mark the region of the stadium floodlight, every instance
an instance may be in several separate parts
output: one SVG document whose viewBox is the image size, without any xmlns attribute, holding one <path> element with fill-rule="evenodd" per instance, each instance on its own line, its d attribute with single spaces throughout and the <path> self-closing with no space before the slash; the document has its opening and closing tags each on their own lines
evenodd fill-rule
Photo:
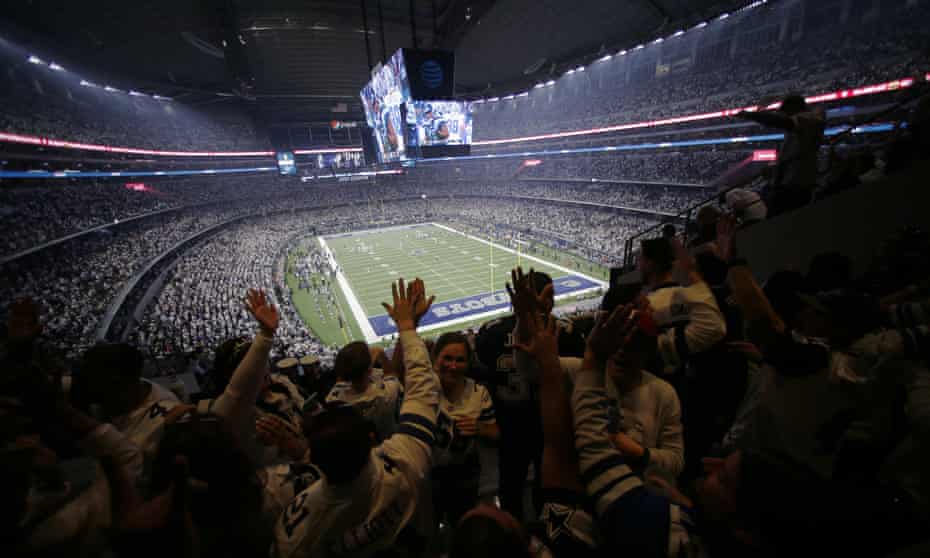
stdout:
<svg viewBox="0 0 930 558">
<path fill-rule="evenodd" d="M 612 59 L 612 55 L 610 54 L 608 54 L 599 59 L 599 62 L 603 62 L 608 61 Z"/>
<path fill-rule="evenodd" d="M 545 83 L 539 82 L 541 83 L 537 83 L 534 87 L 534 89 L 539 89 L 545 87 L 546 85 Z"/>
<path fill-rule="evenodd" d="M 577 73 L 578 72 L 583 72 L 585 71 L 585 67 L 584 66 L 580 66 L 576 68 Z"/>
<path fill-rule="evenodd" d="M 157 100 L 170 101 L 172 100 L 172 98 L 159 95 L 153 95 L 152 98 Z"/>
<path fill-rule="evenodd" d="M 108 92 L 122 92 L 122 91 L 116 88 L 112 87 L 108 85 L 105 85 L 104 90 Z"/>
<path fill-rule="evenodd" d="M 98 87 L 97 85 L 93 83 L 83 79 L 79 82 L 81 86 L 90 87 Z"/>
<path fill-rule="evenodd" d="M 575 69 L 568 69 L 570 70 L 566 71 L 565 75 L 571 75 L 575 73 Z"/>
<path fill-rule="evenodd" d="M 704 21 L 702 21 L 693 28 L 696 29 L 700 29 L 706 27 L 708 24 L 708 22 Z"/>
<path fill-rule="evenodd" d="M 652 44 L 658 44 L 663 42 L 665 40 L 661 37 L 659 37 L 652 42 Z"/>
<path fill-rule="evenodd" d="M 45 62 L 39 58 L 33 55 L 30 55 L 27 60 L 32 64 L 43 65 L 45 64 Z"/>
<path fill-rule="evenodd" d="M 620 56 L 626 56 L 628 52 L 626 49 L 624 49 L 617 54 Z"/>
<path fill-rule="evenodd" d="M 546 86 L 552 86 L 556 84 L 555 80 L 550 80 L 545 83 Z M 928 74 L 928 81 L 930 81 L 930 74 Z"/>
<path fill-rule="evenodd" d="M 674 37 L 678 37 L 684 34 L 686 32 L 683 30 L 678 30 L 671 36 Z"/>
<path fill-rule="evenodd" d="M 644 44 L 640 44 L 636 46 L 634 50 L 641 50 L 646 47 L 645 46 Z"/>
<path fill-rule="evenodd" d="M 517 97 L 527 97 L 529 94 L 528 90 L 527 92 L 523 92 L 518 94 Z"/>
<path fill-rule="evenodd" d="M 49 65 L 49 68 L 54 71 L 64 71 L 64 68 L 56 63 L 52 61 Z"/>
<path fill-rule="evenodd" d="M 148 96 L 144 93 L 133 90 L 130 90 L 129 93 L 129 95 L 134 96 Z"/>
<path fill-rule="evenodd" d="M 501 99 L 506 100 L 512 100 L 515 96 L 512 94 L 505 96 Z"/>
<path fill-rule="evenodd" d="M 500 100 L 499 97 L 494 97 L 487 99 L 487 102 L 496 102 Z"/>
<path fill-rule="evenodd" d="M 729 17 L 729 13 L 724 13 L 717 17 L 718 20 L 723 20 L 728 18 Z"/>
</svg>

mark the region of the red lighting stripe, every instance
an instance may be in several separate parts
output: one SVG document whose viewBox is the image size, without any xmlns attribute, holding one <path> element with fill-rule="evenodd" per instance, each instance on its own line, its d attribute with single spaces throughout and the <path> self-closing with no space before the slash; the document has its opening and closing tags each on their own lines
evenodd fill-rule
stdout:
<svg viewBox="0 0 930 558">
<path fill-rule="evenodd" d="M 581 130 L 493 140 L 475 141 L 472 145 L 495 145 L 572 137 L 663 126 L 733 116 L 742 111 L 774 110 L 781 107 L 781 103 L 773 103 L 765 107 L 753 106 L 663 119 Z M 888 92 L 908 88 L 914 84 L 914 78 L 906 78 L 884 83 L 807 97 L 807 102 L 813 104 Z"/>
</svg>

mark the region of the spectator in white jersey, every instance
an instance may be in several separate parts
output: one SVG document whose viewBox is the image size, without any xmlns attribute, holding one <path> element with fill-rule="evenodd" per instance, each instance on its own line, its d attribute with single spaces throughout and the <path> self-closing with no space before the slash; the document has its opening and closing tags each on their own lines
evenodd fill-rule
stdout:
<svg viewBox="0 0 930 558">
<path fill-rule="evenodd" d="M 83 408 L 97 407 L 101 418 L 111 423 L 143 451 L 147 462 L 153 458 L 164 432 L 166 414 L 180 404 L 175 394 L 158 384 L 141 378 L 144 362 L 143 355 L 134 347 L 124 344 L 102 344 L 91 348 L 84 353 L 79 370 L 72 376 L 71 396 L 76 405 Z"/>
<path fill-rule="evenodd" d="M 315 416 L 309 431 L 311 461 L 323 472 L 323 479 L 298 494 L 283 513 L 275 528 L 271 555 L 279 557 L 357 556 L 366 557 L 390 549 L 408 546 L 413 547 L 422 540 L 415 531 L 419 500 L 425 496 L 425 483 L 430 467 L 440 395 L 438 379 L 431 369 L 428 353 L 415 331 L 418 320 L 428 309 L 432 299 L 426 298 L 422 281 L 417 280 L 408 285 L 401 278 L 393 288 L 393 305 L 383 304 L 397 326 L 404 357 L 406 396 L 402 406 L 397 432 L 374 449 L 370 424 L 353 407 L 339 407 Z"/>
<path fill-rule="evenodd" d="M 372 422 L 381 441 L 390 437 L 396 429 L 401 404 L 403 400 L 403 387 L 397 377 L 373 372 L 373 361 L 368 345 L 363 342 L 353 342 L 344 346 L 336 356 L 334 371 L 338 380 L 325 399 L 327 403 L 340 402 L 354 407 L 367 419 Z"/>
<path fill-rule="evenodd" d="M 439 337 L 433 350 L 434 369 L 439 377 L 441 388 L 440 412 L 437 421 L 437 436 L 432 474 L 433 486 L 434 518 L 437 523 L 446 520 L 454 526 L 464 513 L 476 505 L 478 498 L 480 471 L 478 440 L 496 441 L 500 436 L 490 395 L 486 388 L 467 377 L 471 361 L 471 348 L 465 335 L 457 332 L 448 332 Z"/>
<path fill-rule="evenodd" d="M 684 286 L 673 280 L 673 269 L 676 257 L 670 240 L 661 238 L 642 241 L 638 265 L 642 281 L 647 289 L 646 296 L 652 308 L 660 333 L 658 339 L 658 350 L 664 364 L 664 371 L 668 374 L 680 369 L 692 355 L 706 351 L 723 339 L 726 334 L 726 324 L 712 292 L 704 280 L 695 271 L 687 274 L 688 286 Z"/>
</svg>

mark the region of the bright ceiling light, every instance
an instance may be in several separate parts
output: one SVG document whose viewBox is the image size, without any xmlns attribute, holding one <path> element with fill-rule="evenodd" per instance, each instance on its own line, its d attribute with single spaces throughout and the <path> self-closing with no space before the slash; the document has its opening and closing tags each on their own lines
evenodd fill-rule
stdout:
<svg viewBox="0 0 930 558">
<path fill-rule="evenodd" d="M 49 65 L 49 68 L 54 71 L 64 71 L 64 68 L 56 63 L 52 61 Z"/>
<path fill-rule="evenodd" d="M 31 63 L 34 64 L 45 64 L 45 62 L 39 58 L 33 55 L 30 55 L 27 60 Z"/>
</svg>

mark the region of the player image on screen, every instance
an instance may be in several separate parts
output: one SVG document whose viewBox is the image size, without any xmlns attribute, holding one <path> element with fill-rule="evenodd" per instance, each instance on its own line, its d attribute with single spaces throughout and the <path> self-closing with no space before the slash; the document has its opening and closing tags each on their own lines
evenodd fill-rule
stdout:
<svg viewBox="0 0 930 558">
<path fill-rule="evenodd" d="M 471 117 L 469 103 L 449 101 L 416 101 L 408 104 L 408 126 L 411 120 L 415 120 L 417 144 L 423 146 L 450 145 L 466 145 L 471 143 Z"/>
<path fill-rule="evenodd" d="M 373 75 L 371 82 L 364 87 L 360 94 L 368 125 L 372 128 L 376 141 L 381 162 L 392 162 L 406 159 L 406 146 L 401 110 L 401 106 L 410 99 L 409 86 L 402 51 L 398 50 L 384 66 Z"/>
<path fill-rule="evenodd" d="M 276 155 L 280 175 L 296 175 L 297 173 L 296 161 L 293 153 L 287 151 L 285 152 L 278 152 Z"/>
</svg>

